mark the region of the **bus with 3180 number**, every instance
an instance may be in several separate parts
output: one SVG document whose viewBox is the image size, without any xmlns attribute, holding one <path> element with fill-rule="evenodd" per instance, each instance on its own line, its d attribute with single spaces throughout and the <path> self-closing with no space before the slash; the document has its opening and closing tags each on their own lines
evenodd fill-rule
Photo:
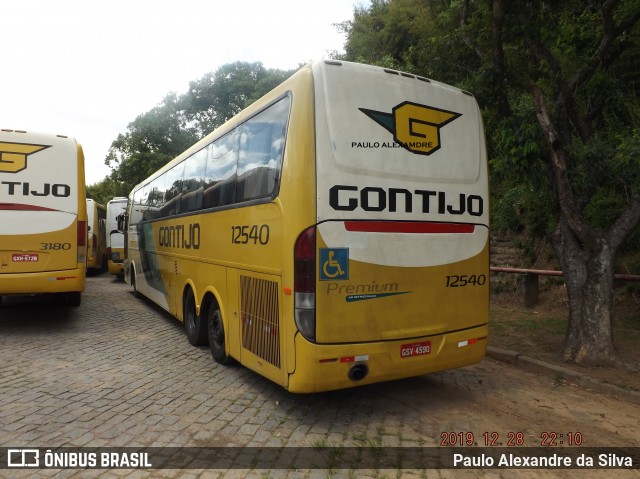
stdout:
<svg viewBox="0 0 640 479">
<path fill-rule="evenodd" d="M 85 198 L 84 157 L 82 149 L 75 139 L 66 136 L 2 129 L 0 136 L 0 295 L 26 295 L 55 294 L 67 304 L 78 307 L 85 287 L 85 273 L 87 258 L 87 212 Z"/>
<path fill-rule="evenodd" d="M 389 69 L 340 61 L 312 62 L 132 189 L 128 207 L 128 249 L 124 275 L 136 293 L 146 296 L 183 322 L 189 342 L 196 345 L 209 344 L 213 358 L 223 365 L 232 359 L 294 392 L 325 391 L 420 375 L 476 363 L 484 357 L 487 343 L 489 298 L 488 181 L 483 125 L 477 102 L 470 93 L 420 76 Z"/>
</svg>

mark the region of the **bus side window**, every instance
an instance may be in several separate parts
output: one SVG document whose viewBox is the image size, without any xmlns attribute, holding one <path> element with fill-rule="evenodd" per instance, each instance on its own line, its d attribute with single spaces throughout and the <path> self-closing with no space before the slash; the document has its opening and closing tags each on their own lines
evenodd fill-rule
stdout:
<svg viewBox="0 0 640 479">
<path fill-rule="evenodd" d="M 207 152 L 206 147 L 191 156 L 184 161 L 183 191 L 183 195 L 180 202 L 180 208 L 181 212 L 185 212 L 196 211 L 202 208 L 202 199 L 205 167 L 206 167 Z"/>
<path fill-rule="evenodd" d="M 166 172 L 166 187 L 164 200 L 163 213 L 163 217 L 174 215 L 180 213 L 180 201 L 183 189 L 184 179 L 183 181 L 184 166 L 185 162 L 181 162 Z"/>
<path fill-rule="evenodd" d="M 290 97 L 285 97 L 264 111 L 247 121 L 239 127 L 240 134 L 238 162 L 238 183 L 236 193 L 236 203 L 253 199 L 270 197 L 277 192 L 277 185 L 281 170 L 285 139 L 290 106 Z"/>
<path fill-rule="evenodd" d="M 234 200 L 236 185 L 236 170 L 237 148 L 234 148 L 235 138 L 235 131 L 233 131 L 211 143 L 207 148 L 207 160 L 205 174 L 205 186 L 203 202 L 203 208 L 210 208 L 232 204 Z"/>
</svg>

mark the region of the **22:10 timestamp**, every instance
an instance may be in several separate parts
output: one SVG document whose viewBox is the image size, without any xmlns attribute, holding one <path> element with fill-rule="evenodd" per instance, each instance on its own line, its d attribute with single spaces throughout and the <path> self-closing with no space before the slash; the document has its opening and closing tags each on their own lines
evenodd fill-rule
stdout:
<svg viewBox="0 0 640 479">
<path fill-rule="evenodd" d="M 448 447 L 461 446 L 475 446 L 496 447 L 505 446 L 514 447 L 525 446 L 525 435 L 521 432 L 508 432 L 505 438 L 501 437 L 499 432 L 484 432 L 481 436 L 479 442 L 473 432 L 441 432 L 441 439 L 440 446 Z M 544 447 L 563 446 L 581 446 L 583 442 L 583 434 L 577 431 L 573 432 L 561 433 L 550 431 L 543 431 L 539 436 L 539 441 L 535 444 L 526 444 L 526 446 L 540 446 Z"/>
</svg>

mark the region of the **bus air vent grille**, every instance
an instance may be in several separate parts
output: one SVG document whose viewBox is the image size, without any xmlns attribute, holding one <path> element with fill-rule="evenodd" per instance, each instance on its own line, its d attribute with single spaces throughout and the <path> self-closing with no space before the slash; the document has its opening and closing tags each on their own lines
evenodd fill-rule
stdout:
<svg viewBox="0 0 640 479">
<path fill-rule="evenodd" d="M 277 282 L 246 276 L 240 276 L 241 288 L 242 343 L 244 348 L 262 359 L 279 368 L 280 364 L 280 324 L 278 298 L 278 287 Z"/>
</svg>

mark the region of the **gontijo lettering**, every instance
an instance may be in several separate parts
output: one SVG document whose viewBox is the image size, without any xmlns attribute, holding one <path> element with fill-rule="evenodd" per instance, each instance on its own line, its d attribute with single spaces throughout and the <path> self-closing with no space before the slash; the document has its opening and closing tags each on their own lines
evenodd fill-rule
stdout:
<svg viewBox="0 0 640 479">
<path fill-rule="evenodd" d="M 11 196 L 37 196 L 44 197 L 48 196 L 59 197 L 69 197 L 71 193 L 71 187 L 67 184 L 53 184 L 47 183 L 34 187 L 28 182 L 1 181 L 0 184 L 7 187 L 6 193 Z"/>
<path fill-rule="evenodd" d="M 164 226 L 160 227 L 158 236 L 159 246 L 188 249 L 200 249 L 200 225 L 198 222 L 193 224 Z"/>
<path fill-rule="evenodd" d="M 472 216 L 482 216 L 484 209 L 484 202 L 482 197 L 478 195 L 468 195 L 461 193 L 453 195 L 442 191 L 422 190 L 411 191 L 403 188 L 388 188 L 368 186 L 362 188 L 352 185 L 335 185 L 330 188 L 329 203 L 334 210 L 353 211 L 359 208 L 365 211 L 413 212 L 414 208 L 420 212 L 426 214 L 430 213 L 460 215 L 467 213 Z"/>
</svg>

